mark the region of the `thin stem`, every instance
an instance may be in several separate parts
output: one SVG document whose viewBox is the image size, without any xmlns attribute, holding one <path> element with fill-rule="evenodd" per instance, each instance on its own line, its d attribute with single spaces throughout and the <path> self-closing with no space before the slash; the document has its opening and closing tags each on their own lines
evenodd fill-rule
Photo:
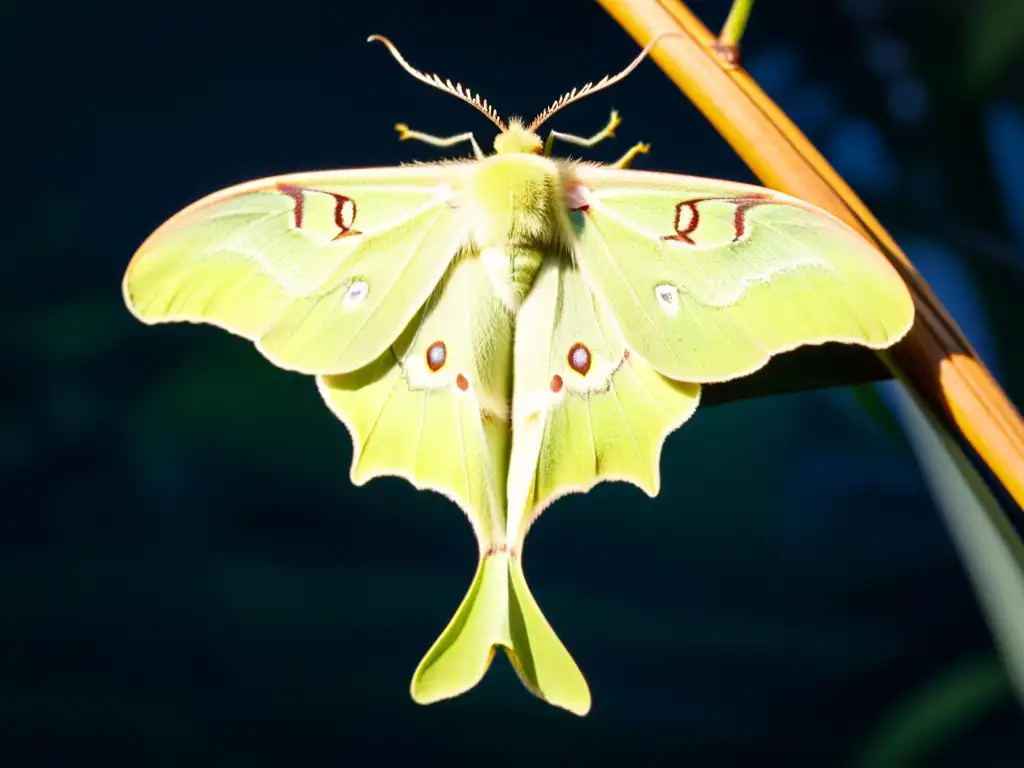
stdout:
<svg viewBox="0 0 1024 768">
<path fill-rule="evenodd" d="M 719 37 L 719 44 L 724 47 L 737 48 L 744 33 L 755 0 L 734 0 Z"/>
</svg>

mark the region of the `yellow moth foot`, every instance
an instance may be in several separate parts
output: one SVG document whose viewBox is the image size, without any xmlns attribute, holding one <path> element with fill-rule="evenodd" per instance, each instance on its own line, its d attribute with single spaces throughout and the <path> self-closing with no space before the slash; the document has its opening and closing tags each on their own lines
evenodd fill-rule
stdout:
<svg viewBox="0 0 1024 768">
<path fill-rule="evenodd" d="M 635 145 L 626 152 L 619 160 L 612 164 L 612 168 L 622 169 L 626 168 L 635 158 L 638 154 L 647 154 L 650 149 L 650 145 L 642 142 Z"/>
<path fill-rule="evenodd" d="M 602 136 L 602 138 L 615 136 L 614 131 L 622 122 L 621 118 L 616 110 L 612 110 L 610 117 L 609 122 L 603 130 L 598 135 Z"/>
</svg>

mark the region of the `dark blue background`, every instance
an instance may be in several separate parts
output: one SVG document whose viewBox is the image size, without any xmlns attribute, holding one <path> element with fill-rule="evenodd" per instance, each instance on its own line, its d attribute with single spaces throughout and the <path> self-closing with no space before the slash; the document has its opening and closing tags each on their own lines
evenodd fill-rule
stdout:
<svg viewBox="0 0 1024 768">
<path fill-rule="evenodd" d="M 535 596 L 591 683 L 595 707 L 582 721 L 529 697 L 501 657 L 477 690 L 427 709 L 412 703 L 406 689 L 414 666 L 446 623 L 469 585 L 477 553 L 470 529 L 454 504 L 389 478 L 355 490 L 348 481 L 351 441 L 321 402 L 311 380 L 274 369 L 247 344 L 209 327 L 141 327 L 121 304 L 119 280 L 135 248 L 163 219 L 208 192 L 245 180 L 289 171 L 386 165 L 439 156 L 429 147 L 396 141 L 394 122 L 439 135 L 473 130 L 486 148 L 494 131 L 474 110 L 410 79 L 367 34 L 390 35 L 413 64 L 479 90 L 503 113 L 531 117 L 564 91 L 626 65 L 638 47 L 597 5 L 579 0 L 399 3 L 301 0 L 137 3 L 96 1 L 4 6 L 0 36 L 5 78 L 7 208 L 2 276 L 4 414 L 0 423 L 0 466 L 6 491 L 0 523 L 0 750 L 7 765 L 327 765 L 372 764 L 398 756 L 424 764 L 469 762 L 585 763 L 604 757 L 714 765 L 884 765 L 880 753 L 902 765 L 991 766 L 1024 762 L 1021 718 L 967 581 L 908 449 L 840 390 L 758 399 L 703 410 L 666 444 L 660 498 L 615 483 L 559 502 L 532 530 L 525 565 Z M 745 42 L 745 63 L 897 235 L 1018 402 L 1024 394 L 1019 350 L 1024 122 L 1014 2 L 759 0 Z M 589 135 L 615 106 L 625 118 L 616 138 L 586 156 L 611 161 L 636 140 L 654 145 L 635 167 L 752 181 L 750 172 L 654 64 L 648 61 L 623 84 L 559 113 L 550 128 Z M 708 0 L 691 6 L 714 29 L 722 23 L 728 3 Z"/>
</svg>

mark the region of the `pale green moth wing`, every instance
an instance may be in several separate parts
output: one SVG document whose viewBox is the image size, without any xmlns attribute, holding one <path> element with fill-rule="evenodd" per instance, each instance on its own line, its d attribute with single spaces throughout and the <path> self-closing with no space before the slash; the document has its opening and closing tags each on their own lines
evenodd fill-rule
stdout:
<svg viewBox="0 0 1024 768">
<path fill-rule="evenodd" d="M 544 508 L 566 493 L 587 491 L 600 481 L 624 480 L 635 485 L 653 498 L 660 490 L 659 456 L 665 438 L 692 416 L 699 403 L 700 385 L 675 381 L 658 373 L 628 345 L 617 321 L 594 294 L 569 257 L 548 256 L 517 316 L 516 335 L 528 342 L 515 346 L 513 445 L 509 483 L 510 532 L 516 531 L 520 543 L 529 525 Z M 515 519 L 518 510 L 523 516 L 519 522 Z"/>
<path fill-rule="evenodd" d="M 585 492 L 599 482 L 617 480 L 632 482 L 653 497 L 659 492 L 659 456 L 666 436 L 692 416 L 699 402 L 700 385 L 676 382 L 657 373 L 639 356 L 631 354 L 614 319 L 597 300 L 567 255 L 549 253 L 517 315 L 514 365 L 513 438 L 508 484 L 510 555 L 521 590 L 528 596 L 521 568 L 522 542 L 531 523 L 547 505 L 566 493 Z M 542 654 L 537 639 L 530 643 L 535 650 L 532 667 L 518 670 L 525 684 L 540 697 L 583 715 L 590 707 L 589 689 L 574 662 L 537 610 L 535 630 L 527 624 L 519 631 L 546 638 Z M 519 640 L 513 627 L 513 645 L 519 648 Z"/>
<path fill-rule="evenodd" d="M 477 253 L 466 253 L 457 259 L 423 309 L 393 346 L 368 368 L 346 374 L 318 377 L 319 388 L 329 406 L 350 430 L 354 445 L 351 479 L 358 486 L 382 474 L 404 477 L 418 488 L 439 491 L 454 500 L 469 517 L 480 547 L 480 561 L 472 585 L 451 622 L 417 667 L 411 685 L 413 700 L 424 704 L 456 696 L 475 686 L 489 667 L 496 646 L 503 646 L 511 662 L 528 686 L 550 657 L 573 664 L 541 614 L 525 584 L 518 561 L 511 561 L 506 544 L 506 478 L 512 434 L 509 427 L 511 397 L 513 316 L 497 296 Z M 552 701 L 579 710 L 579 696 L 563 703 L 556 694 Z"/>
<path fill-rule="evenodd" d="M 360 486 L 375 476 L 403 476 L 417 488 L 438 491 L 455 501 L 469 518 L 479 544 L 481 560 L 473 584 L 458 613 L 415 672 L 410 691 L 415 701 L 426 703 L 455 696 L 476 685 L 488 668 L 495 644 L 507 643 L 506 575 L 487 557 L 505 537 L 505 485 L 511 438 L 509 425 L 512 349 L 512 314 L 495 296 L 481 262 L 473 252 L 457 258 L 418 316 L 393 346 L 368 368 L 345 374 L 317 377 L 320 390 L 328 405 L 350 431 L 353 441 L 352 482 Z"/>
<path fill-rule="evenodd" d="M 649 172 L 578 166 L 571 194 L 577 234 L 573 252 L 588 283 L 619 323 L 628 345 L 658 371 L 679 381 L 712 382 L 737 378 L 759 369 L 774 355 L 808 344 L 842 342 L 880 349 L 892 345 L 908 332 L 915 314 L 911 296 L 895 269 L 871 244 L 835 217 L 803 201 L 763 188 L 716 180 Z"/>
<path fill-rule="evenodd" d="M 179 212 L 151 235 L 137 251 L 126 272 L 122 286 L 127 307 L 144 323 L 187 321 L 213 324 L 252 341 L 269 360 L 280 367 L 307 373 L 346 373 L 373 362 L 397 338 L 438 282 L 466 237 L 459 219 L 449 204 L 456 172 L 453 166 L 434 166 L 295 174 L 250 182 L 212 194 Z"/>
<path fill-rule="evenodd" d="M 505 482 L 511 437 L 508 422 L 511 379 L 512 315 L 494 296 L 478 258 L 461 256 L 454 262 L 420 312 L 389 349 L 368 367 L 349 373 L 318 377 L 318 386 L 329 407 L 349 429 L 353 442 L 351 481 L 358 487 L 373 478 L 388 475 L 406 478 L 417 488 L 434 490 L 451 498 L 468 516 L 483 551 L 503 537 L 505 528 Z M 484 348 L 491 353 L 485 356 L 477 353 Z"/>
</svg>

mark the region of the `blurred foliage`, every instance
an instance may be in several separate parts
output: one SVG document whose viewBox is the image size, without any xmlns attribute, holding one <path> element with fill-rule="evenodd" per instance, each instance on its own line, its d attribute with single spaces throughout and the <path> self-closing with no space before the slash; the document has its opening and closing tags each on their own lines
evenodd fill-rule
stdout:
<svg viewBox="0 0 1024 768">
<path fill-rule="evenodd" d="M 986 656 L 978 658 L 969 658 L 945 671 L 921 690 L 915 692 L 910 700 L 900 702 L 892 714 L 848 765 L 852 768 L 899 768 L 906 766 L 926 764 L 937 759 L 950 741 L 960 737 L 1010 694 L 1008 680 L 1001 666 L 995 658 Z"/>
<path fill-rule="evenodd" d="M 480 90 L 503 111 L 533 114 L 563 91 L 616 69 L 635 55 L 635 45 L 592 3 L 523 1 L 503 6 L 500 25 L 482 18 L 479 4 L 212 2 L 133 4 L 5 5 L 0 50 L 13 66 L 7 95 L 16 216 L 0 266 L 8 333 L 0 337 L 7 408 L 0 423 L 0 467 L 9 490 L 0 523 L 0 749 L 9 765 L 69 765 L 94 759 L 141 764 L 342 765 L 363 751 L 430 764 L 486 752 L 499 765 L 525 749 L 532 764 L 655 752 L 696 764 L 884 765 L 887 753 L 921 766 L 987 766 L 1024 760 L 1019 712 L 958 558 L 910 455 L 843 390 L 770 398 L 703 410 L 665 446 L 662 496 L 652 501 L 627 486 L 608 485 L 558 503 L 532 531 L 525 562 L 534 593 L 592 683 L 594 711 L 580 722 L 535 702 L 499 663 L 478 690 L 453 702 L 419 709 L 406 694 L 411 670 L 461 598 L 476 558 L 471 532 L 454 505 L 393 479 L 351 488 L 349 437 L 321 403 L 311 380 L 276 370 L 239 339 L 207 327 L 141 327 L 122 308 L 117 284 L 133 250 L 152 229 L 189 201 L 230 183 L 296 169 L 392 164 L 437 156 L 394 140 L 393 122 L 441 133 L 471 129 L 490 142 L 480 116 L 402 75 L 386 56 L 362 43 L 372 31 L 389 34 L 414 64 Z M 759 0 L 743 43 L 746 66 L 890 227 L 1017 403 L 1024 401 L 1024 365 L 1018 353 L 1024 249 L 1018 168 L 1024 166 L 1020 46 L 1003 40 L 1021 26 L 1013 0 L 974 4 L 917 0 Z M 586 132 L 615 106 L 625 117 L 619 140 L 653 143 L 641 167 L 745 180 L 751 175 L 652 64 L 613 90 L 559 114 L 554 129 Z M 691 4 L 713 28 L 726 17 L 726 0 Z"/>
<path fill-rule="evenodd" d="M 965 21 L 967 30 L 961 81 L 964 87 L 975 97 L 988 97 L 1001 78 L 1015 76 L 1019 78 L 1022 73 L 1019 58 L 1020 51 L 1024 46 L 1024 5 L 1016 0 L 986 0 L 968 9 Z"/>
</svg>

